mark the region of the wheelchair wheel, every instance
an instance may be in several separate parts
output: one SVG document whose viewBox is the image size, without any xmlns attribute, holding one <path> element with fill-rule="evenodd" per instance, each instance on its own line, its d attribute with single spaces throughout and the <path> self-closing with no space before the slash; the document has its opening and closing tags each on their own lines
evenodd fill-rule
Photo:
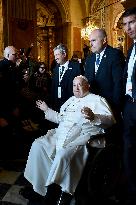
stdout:
<svg viewBox="0 0 136 205">
<path fill-rule="evenodd" d="M 88 188 L 89 194 L 92 198 L 96 198 L 97 200 L 98 196 L 103 198 L 104 199 L 108 197 L 113 195 L 116 187 L 119 181 L 119 179 L 121 172 L 121 161 L 120 152 L 118 148 L 115 145 L 111 144 L 106 147 L 98 150 L 92 162 L 88 176 Z"/>
</svg>

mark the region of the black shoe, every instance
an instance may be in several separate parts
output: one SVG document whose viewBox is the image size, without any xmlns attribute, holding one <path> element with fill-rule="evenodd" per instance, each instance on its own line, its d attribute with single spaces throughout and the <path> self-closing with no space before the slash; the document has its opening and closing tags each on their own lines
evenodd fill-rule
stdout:
<svg viewBox="0 0 136 205">
<path fill-rule="evenodd" d="M 28 200 L 30 201 L 26 204 L 29 205 L 50 205 L 52 204 L 47 204 L 43 201 L 36 201 Z"/>
<path fill-rule="evenodd" d="M 44 197 L 35 192 L 32 187 L 28 186 L 25 187 L 20 189 L 19 194 L 23 196 L 23 197 L 32 201 L 38 201 L 36 200 L 40 201 L 43 200 Z"/>
<path fill-rule="evenodd" d="M 135 205 L 136 204 L 136 200 L 126 200 L 124 203 L 124 205 Z"/>
<path fill-rule="evenodd" d="M 54 183 L 54 184 L 49 185 L 47 191 L 47 193 L 45 197 L 45 205 L 56 205 L 58 200 L 59 200 L 60 197 L 62 192 L 61 189 L 62 188 L 58 185 Z"/>
<path fill-rule="evenodd" d="M 62 193 L 59 200 L 58 199 L 57 205 L 70 205 L 70 203 L 73 197 L 72 195 L 65 192 L 62 192 Z"/>
</svg>

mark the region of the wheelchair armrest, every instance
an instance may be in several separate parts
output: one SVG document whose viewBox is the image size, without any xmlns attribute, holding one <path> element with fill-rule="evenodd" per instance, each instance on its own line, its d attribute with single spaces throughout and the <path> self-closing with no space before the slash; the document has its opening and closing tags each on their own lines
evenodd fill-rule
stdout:
<svg viewBox="0 0 136 205">
<path fill-rule="evenodd" d="M 104 133 L 95 135 L 90 137 L 90 138 L 87 143 L 87 147 L 90 148 L 88 147 L 102 148 L 106 147 L 107 143 L 109 143 L 107 144 L 111 143 L 112 140 L 114 127 L 113 126 L 111 127 L 107 129 L 106 129 Z"/>
<path fill-rule="evenodd" d="M 100 135 L 95 135 L 92 139 L 92 137 L 88 140 L 87 145 L 88 149 L 90 147 L 100 148 L 104 148 L 106 145 L 106 139 L 105 134 L 98 134 Z"/>
</svg>

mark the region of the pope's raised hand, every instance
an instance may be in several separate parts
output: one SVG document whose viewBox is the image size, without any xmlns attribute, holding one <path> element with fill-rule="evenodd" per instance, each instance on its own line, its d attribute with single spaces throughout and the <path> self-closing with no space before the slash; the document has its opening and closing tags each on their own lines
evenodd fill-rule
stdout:
<svg viewBox="0 0 136 205">
<path fill-rule="evenodd" d="M 91 121 L 95 120 L 94 119 L 94 114 L 91 109 L 87 107 L 83 107 L 81 111 L 84 115 L 86 119 L 90 120 Z"/>
<path fill-rule="evenodd" d="M 37 107 L 43 111 L 45 111 L 43 112 L 47 111 L 48 107 L 46 103 L 44 101 L 38 100 L 36 102 Z"/>
</svg>

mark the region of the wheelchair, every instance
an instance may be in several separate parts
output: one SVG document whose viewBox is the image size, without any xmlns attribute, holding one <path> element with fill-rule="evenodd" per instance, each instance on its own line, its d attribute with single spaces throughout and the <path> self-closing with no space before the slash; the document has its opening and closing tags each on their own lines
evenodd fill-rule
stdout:
<svg viewBox="0 0 136 205">
<path fill-rule="evenodd" d="M 78 205 L 83 205 L 96 204 L 103 201 L 104 202 L 111 197 L 111 198 L 116 195 L 116 193 L 122 172 L 122 151 L 120 147 L 121 146 L 116 143 L 115 143 L 113 139 L 114 139 L 115 135 L 117 135 L 115 127 L 112 127 L 103 134 L 100 134 L 95 136 L 88 141 L 87 146 L 89 154 L 82 176 L 76 190 L 75 195 L 75 204 Z"/>
</svg>

